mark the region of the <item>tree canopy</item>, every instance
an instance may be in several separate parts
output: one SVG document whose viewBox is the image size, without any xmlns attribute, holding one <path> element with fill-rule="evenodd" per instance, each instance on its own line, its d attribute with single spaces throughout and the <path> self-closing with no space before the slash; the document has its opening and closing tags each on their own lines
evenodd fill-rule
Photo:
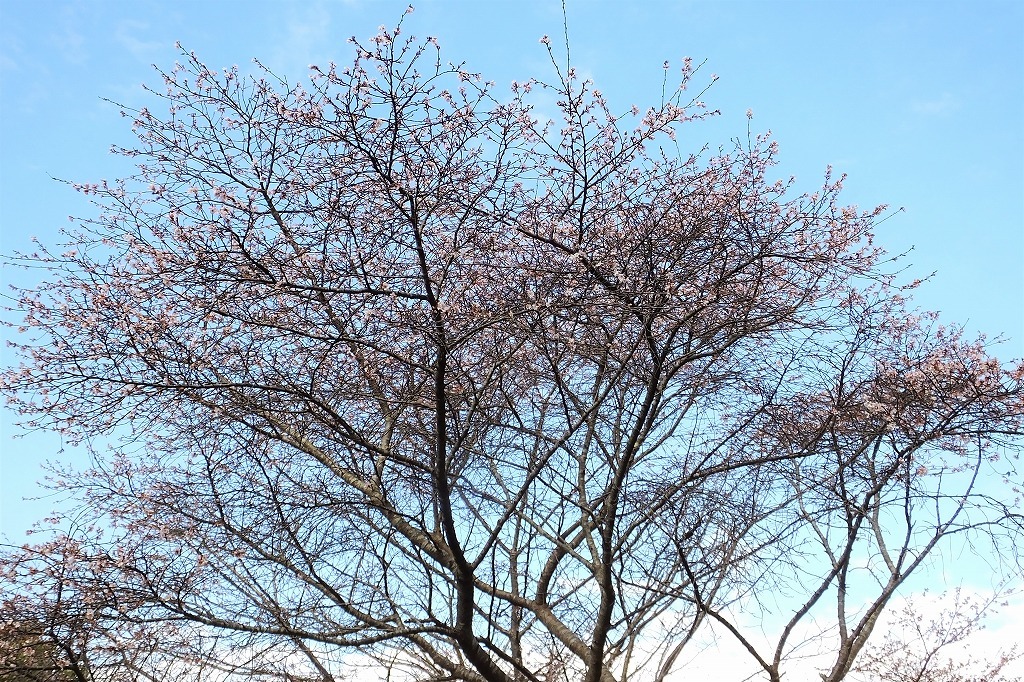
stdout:
<svg viewBox="0 0 1024 682">
<path fill-rule="evenodd" d="M 415 679 L 515 682 L 668 679 L 695 638 L 709 626 L 739 640 L 768 680 L 779 682 L 794 651 L 812 638 L 830 657 L 821 678 L 834 682 L 849 674 L 888 601 L 929 556 L 957 535 L 1011 558 L 1022 531 L 1012 483 L 1000 471 L 999 458 L 1018 453 L 1024 412 L 1024 363 L 1005 367 L 978 341 L 912 307 L 896 261 L 873 244 L 873 229 L 888 211 L 843 205 L 839 176 L 803 193 L 772 175 L 779 149 L 769 136 L 747 133 L 728 148 L 681 150 L 675 133 L 709 114 L 691 61 L 657 106 L 616 111 L 602 92 L 552 55 L 552 77 L 513 83 L 510 94 L 442 57 L 434 39 L 405 38 L 400 25 L 355 45 L 351 63 L 312 68 L 308 83 L 210 69 L 188 51 L 153 93 L 167 111 L 127 110 L 139 143 L 119 151 L 138 162 L 137 175 L 117 181 L 73 185 L 101 208 L 68 234 L 68 244 L 14 257 L 50 274 L 45 283 L 19 292 L 21 366 L 4 373 L 3 390 L 35 426 L 57 429 L 73 442 L 96 445 L 96 467 L 64 477 L 84 506 L 78 530 L 51 543 L 9 551 L 2 626 L 24 621 L 60 587 L 88 603 L 93 671 L 124 666 L 133 675 L 327 681 L 363 664 Z M 549 123 L 531 104 L 538 93 L 556 103 L 559 121 Z"/>
</svg>

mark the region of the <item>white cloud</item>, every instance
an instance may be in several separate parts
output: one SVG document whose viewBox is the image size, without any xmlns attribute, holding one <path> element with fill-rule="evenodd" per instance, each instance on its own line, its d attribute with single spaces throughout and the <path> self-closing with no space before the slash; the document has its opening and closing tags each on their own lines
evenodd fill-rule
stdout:
<svg viewBox="0 0 1024 682">
<path fill-rule="evenodd" d="M 285 76 L 292 82 L 304 78 L 310 64 L 323 64 L 329 61 L 332 17 L 328 5 L 321 1 L 314 2 L 288 2 L 279 6 L 284 14 L 283 37 L 275 44 L 267 65 L 280 75 Z"/>
<path fill-rule="evenodd" d="M 960 101 L 950 93 L 945 92 L 937 97 L 916 100 L 911 103 L 911 107 L 914 112 L 920 115 L 929 116 L 935 116 L 944 115 L 955 111 L 960 108 Z"/>
<path fill-rule="evenodd" d="M 152 56 L 168 46 L 159 41 L 143 40 L 141 36 L 151 28 L 148 23 L 135 20 L 123 20 L 116 26 L 115 40 L 139 60 L 152 61 Z"/>
<path fill-rule="evenodd" d="M 673 682 L 694 679 L 721 680 L 766 680 L 766 676 L 748 651 L 724 627 L 710 625 L 705 627 L 680 658 L 677 669 L 669 679 Z M 994 661 L 1020 642 L 1020 633 L 1024 631 L 1024 595 L 1017 593 L 1005 599 L 999 598 L 989 617 L 964 641 L 940 652 L 938 660 L 965 660 L 968 655 L 976 661 Z M 790 642 L 797 645 L 795 649 L 787 648 L 783 670 L 786 680 L 817 680 L 821 672 L 826 671 L 835 657 L 828 649 L 834 639 L 821 637 L 823 625 L 809 621 L 800 625 L 791 635 Z M 925 621 L 938 618 L 943 612 L 955 606 L 956 592 L 952 590 L 939 594 L 918 593 L 893 599 L 875 629 L 871 641 L 880 642 L 897 627 L 896 620 L 900 612 L 908 603 Z M 762 655 L 771 659 L 780 631 L 770 627 L 766 628 L 755 619 L 733 614 L 732 620 Z M 963 588 L 960 594 L 978 604 L 993 600 L 994 592 L 974 591 Z M 1024 659 L 1017 659 L 1003 669 L 1002 674 L 1007 677 L 1024 676 Z M 850 679 L 862 682 L 864 678 L 850 675 Z"/>
</svg>

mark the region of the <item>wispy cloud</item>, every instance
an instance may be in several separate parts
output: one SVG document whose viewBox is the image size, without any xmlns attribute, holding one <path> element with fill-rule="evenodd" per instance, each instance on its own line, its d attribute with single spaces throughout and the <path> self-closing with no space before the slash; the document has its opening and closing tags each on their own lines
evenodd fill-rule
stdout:
<svg viewBox="0 0 1024 682">
<path fill-rule="evenodd" d="M 16 71 L 20 70 L 20 58 L 23 52 L 23 47 L 20 39 L 13 31 L 5 30 L 0 33 L 0 70 L 7 71 Z"/>
<path fill-rule="evenodd" d="M 79 28 L 85 20 L 75 5 L 67 5 L 61 8 L 58 18 L 53 25 L 53 29 L 49 36 L 49 41 L 60 55 L 67 61 L 73 64 L 83 64 L 88 60 L 89 56 L 84 35 Z"/>
<path fill-rule="evenodd" d="M 150 30 L 150 25 L 146 22 L 134 20 L 123 20 L 116 26 L 115 37 L 116 41 L 134 56 L 141 60 L 150 61 L 153 55 L 157 53 L 166 46 L 162 41 L 145 40 L 143 36 Z"/>
<path fill-rule="evenodd" d="M 280 5 L 285 15 L 283 38 L 275 44 L 272 59 L 274 68 L 282 69 L 282 75 L 287 74 L 290 79 L 294 79 L 306 73 L 308 65 L 325 62 L 325 57 L 328 53 L 331 22 L 331 13 L 326 2 L 290 2 Z"/>
<path fill-rule="evenodd" d="M 916 100 L 911 103 L 911 107 L 914 112 L 920 115 L 929 116 L 939 116 L 951 113 L 960 108 L 961 104 L 958 98 L 947 92 L 933 98 Z"/>
<path fill-rule="evenodd" d="M 0 34 L 0 72 L 4 73 L 3 85 L 4 107 L 23 112 L 34 112 L 39 105 L 53 96 L 48 87 L 50 79 L 49 69 L 37 59 L 33 59 L 23 42 L 20 35 L 8 25 Z"/>
</svg>

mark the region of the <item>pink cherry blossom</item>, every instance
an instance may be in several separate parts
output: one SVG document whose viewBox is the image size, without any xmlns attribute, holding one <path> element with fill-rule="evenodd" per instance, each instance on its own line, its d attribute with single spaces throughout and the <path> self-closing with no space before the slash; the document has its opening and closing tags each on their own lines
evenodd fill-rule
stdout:
<svg viewBox="0 0 1024 682">
<path fill-rule="evenodd" d="M 13 291 L 18 365 L 0 373 L 0 388 L 30 427 L 57 431 L 64 442 L 92 449 L 95 466 L 82 472 L 56 466 L 52 486 L 82 504 L 61 532 L 42 525 L 29 545 L 4 550 L 0 567 L 0 645 L 50 658 L 47 670 L 124 679 L 342 679 L 352 661 L 379 661 L 384 676 L 499 681 L 658 679 L 708 622 L 739 642 L 766 679 L 784 679 L 792 652 L 807 644 L 833 657 L 822 679 L 843 680 L 901 585 L 951 537 L 981 539 L 1011 556 L 1023 541 L 1012 464 L 1024 426 L 1024 363 L 999 363 L 988 344 L 915 309 L 898 260 L 875 245 L 874 229 L 895 210 L 849 205 L 831 167 L 803 190 L 778 174 L 780 147 L 768 132 L 747 131 L 730 144 L 699 142 L 711 82 L 692 61 L 626 125 L 608 109 L 615 100 L 541 42 L 551 63 L 547 77 L 518 79 L 507 94 L 458 61 L 442 60 L 437 43 L 386 26 L 354 47 L 346 66 L 317 68 L 305 88 L 276 77 L 211 70 L 187 51 L 150 98 L 168 113 L 124 107 L 138 142 L 121 152 L 139 165 L 125 180 L 71 184 L 99 209 L 55 243 L 9 259 L 42 274 L 42 282 Z M 817 643 L 792 640 L 821 614 L 830 619 Z"/>
</svg>

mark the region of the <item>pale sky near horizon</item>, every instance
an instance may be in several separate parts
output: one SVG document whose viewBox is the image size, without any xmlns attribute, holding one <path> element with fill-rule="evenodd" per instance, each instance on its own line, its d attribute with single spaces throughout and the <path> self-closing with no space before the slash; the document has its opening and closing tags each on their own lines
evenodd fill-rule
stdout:
<svg viewBox="0 0 1024 682">
<path fill-rule="evenodd" d="M 941 310 L 943 322 L 964 322 L 970 332 L 1008 338 L 994 353 L 1004 359 L 1024 357 L 1024 2 L 984 0 L 967 2 L 702 0 L 630 2 L 566 0 L 572 61 L 622 110 L 659 102 L 664 59 L 677 70 L 684 55 L 706 63 L 695 83 L 720 77 L 704 98 L 722 116 L 684 130 L 680 148 L 717 147 L 747 133 L 746 109 L 753 109 L 753 131 L 771 129 L 780 146 L 780 178 L 795 174 L 797 190 L 819 187 L 826 164 L 848 174 L 846 201 L 865 207 L 883 203 L 906 209 L 879 227 L 878 243 L 895 253 L 910 250 L 906 280 L 938 273 L 916 296 L 922 308 Z M 31 236 L 52 244 L 70 214 L 89 215 L 84 198 L 52 178 L 92 182 L 130 173 L 125 160 L 107 153 L 111 143 L 131 144 L 130 125 L 107 100 L 160 110 L 160 103 L 139 86 L 161 84 L 151 64 L 168 70 L 179 57 L 175 40 L 212 67 L 249 66 L 254 57 L 291 81 L 305 78 L 307 65 L 350 61 L 349 36 L 367 37 L 398 20 L 408 3 L 384 0 L 311 1 L 36 1 L 0 0 L 0 254 L 29 249 Z M 461 62 L 503 87 L 515 79 L 550 76 L 551 68 L 539 37 L 549 33 L 560 50 L 563 22 L 560 0 L 494 1 L 420 0 L 404 24 L 406 33 L 438 37 L 445 59 Z M 40 463 L 61 451 L 57 437 L 22 432 L 12 411 L 0 407 L 0 536 L 20 544 L 25 530 L 53 504 L 22 499 L 39 495 Z M 31 283 L 32 274 L 3 268 L 3 285 Z M 82 452 L 63 452 L 59 458 L 82 464 Z M 15 362 L 5 348 L 2 364 Z"/>
</svg>

